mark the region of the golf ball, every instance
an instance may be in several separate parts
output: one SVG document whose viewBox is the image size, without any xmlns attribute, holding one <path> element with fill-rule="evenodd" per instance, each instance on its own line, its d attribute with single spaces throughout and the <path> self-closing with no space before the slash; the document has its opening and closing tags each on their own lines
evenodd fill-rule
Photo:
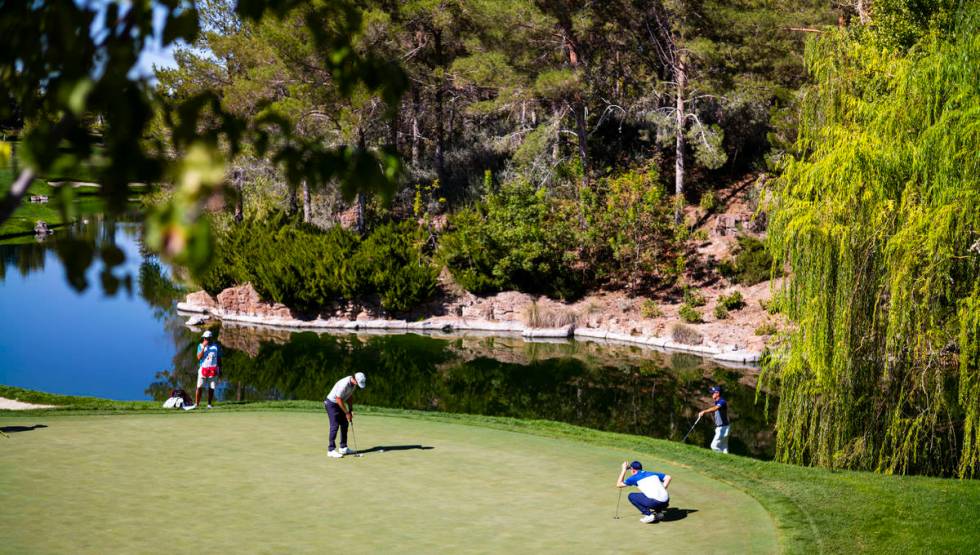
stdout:
<svg viewBox="0 0 980 555">
<path fill-rule="evenodd" d="M 384 452 L 384 449 L 380 449 L 379 453 L 380 452 Z"/>
</svg>

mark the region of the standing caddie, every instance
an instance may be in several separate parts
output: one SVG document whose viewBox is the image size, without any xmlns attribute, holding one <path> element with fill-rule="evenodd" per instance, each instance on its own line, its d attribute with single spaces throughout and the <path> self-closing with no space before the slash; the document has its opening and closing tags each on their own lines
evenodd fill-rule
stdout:
<svg viewBox="0 0 980 555">
<path fill-rule="evenodd" d="M 328 456 L 334 458 L 340 458 L 348 454 L 353 454 L 353 450 L 347 448 L 348 428 L 353 419 L 351 399 L 356 387 L 363 389 L 366 385 L 366 378 L 363 373 L 358 372 L 352 376 L 347 376 L 341 379 L 334 385 L 324 402 L 325 409 L 329 417 L 330 426 L 329 435 Z M 338 429 L 340 429 L 340 449 L 336 448 L 335 441 Z"/>
<path fill-rule="evenodd" d="M 730 423 L 727 411 L 728 408 L 726 400 L 721 397 L 721 390 L 720 386 L 712 386 L 709 391 L 712 395 L 714 406 L 699 412 L 699 417 L 712 412 L 715 425 L 715 434 L 711 446 L 714 451 L 728 453 L 728 442 L 730 431 Z"/>
<path fill-rule="evenodd" d="M 191 409 L 200 404 L 202 388 L 208 388 L 208 401 L 207 408 L 211 410 L 217 381 L 220 377 L 221 352 L 220 347 L 213 339 L 212 331 L 208 330 L 202 334 L 202 340 L 197 349 L 197 359 L 199 364 L 195 402 Z"/>
</svg>

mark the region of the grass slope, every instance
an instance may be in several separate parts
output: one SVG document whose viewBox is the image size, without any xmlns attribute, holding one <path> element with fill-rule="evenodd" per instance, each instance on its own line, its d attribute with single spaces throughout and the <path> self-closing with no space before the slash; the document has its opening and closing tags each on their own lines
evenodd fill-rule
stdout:
<svg viewBox="0 0 980 555">
<path fill-rule="evenodd" d="M 786 552 L 972 552 L 980 539 L 980 532 L 975 524 L 980 518 L 980 482 L 923 477 L 897 477 L 862 472 L 830 471 L 714 454 L 706 449 L 642 437 L 602 432 L 552 422 L 364 408 L 359 410 L 378 416 L 399 417 L 413 423 L 426 422 L 465 424 L 480 429 L 492 429 L 563 440 L 576 447 L 576 454 L 585 443 L 610 454 L 596 470 L 604 484 L 608 480 L 609 466 L 630 452 L 645 460 L 653 456 L 668 463 L 671 468 L 686 469 L 729 485 L 755 498 L 769 513 L 775 525 L 780 549 Z M 0 396 L 38 403 L 66 405 L 63 409 L 16 414 L 0 412 L 0 426 L 14 418 L 21 421 L 64 415 L 159 412 L 156 402 L 122 402 L 44 394 L 0 385 Z M 319 415 L 322 410 L 318 403 L 292 401 L 221 405 L 221 412 L 313 412 Z M 701 519 L 701 513 L 692 513 L 686 520 L 699 522 L 699 534 L 710 530 L 715 523 Z M 543 490 L 554 491 L 561 486 L 548 482 Z M 716 536 L 726 548 L 729 539 L 722 534 Z M 633 509 L 624 503 L 624 514 Z"/>
<path fill-rule="evenodd" d="M 151 552 L 162 546 L 202 541 L 221 550 L 280 553 L 323 552 L 338 546 L 352 552 L 605 552 L 646 553 L 658 545 L 683 554 L 711 551 L 717 538 L 704 532 L 710 528 L 725 538 L 726 548 L 739 552 L 773 552 L 776 548 L 776 533 L 767 512 L 751 496 L 685 468 L 644 457 L 647 464 L 672 474 L 674 506 L 668 521 L 651 526 L 638 523 L 639 514 L 623 499 L 621 520 L 612 519 L 618 494 L 613 486 L 619 460 L 640 454 L 558 439 L 448 422 L 366 415 L 356 418 L 359 446 L 369 452 L 361 459 L 329 460 L 325 455 L 326 414 L 307 412 L 216 411 L 195 413 L 59 416 L 44 418 L 45 428 L 13 433 L 0 450 L 0 491 L 4 491 L 4 518 L 0 520 L 0 550 L 13 553 Z M 36 418 L 17 418 L 24 427 L 38 423 Z"/>
<path fill-rule="evenodd" d="M 39 220 L 43 220 L 52 228 L 56 228 L 67 223 L 55 197 L 57 192 L 44 179 L 34 179 L 28 189 L 21 203 L 9 219 L 0 224 L 0 237 L 11 236 L 22 234 L 33 234 L 35 223 Z M 92 187 L 85 187 L 76 193 L 76 199 L 74 203 L 74 209 L 77 214 L 92 214 L 100 212 L 104 209 L 104 202 L 94 195 L 96 188 Z M 10 168 L 0 168 L 0 193 L 5 193 L 9 188 L 15 176 Z M 42 195 L 49 196 L 50 202 L 42 204 L 37 204 L 29 202 L 30 195 Z"/>
</svg>

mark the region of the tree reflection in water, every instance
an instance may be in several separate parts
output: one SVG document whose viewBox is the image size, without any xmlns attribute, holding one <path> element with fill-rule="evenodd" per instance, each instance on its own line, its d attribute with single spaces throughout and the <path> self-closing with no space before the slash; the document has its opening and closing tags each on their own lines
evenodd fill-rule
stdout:
<svg viewBox="0 0 980 555">
<path fill-rule="evenodd" d="M 337 379 L 361 370 L 369 375 L 369 387 L 356 393 L 355 402 L 375 406 L 561 421 L 597 429 L 680 440 L 695 419 L 697 411 L 710 405 L 707 388 L 716 382 L 725 386 L 733 421 L 732 451 L 762 458 L 772 457 L 773 425 L 766 418 L 765 396 L 757 403 L 752 370 L 723 368 L 694 355 L 657 353 L 642 349 L 582 342 L 554 344 L 526 343 L 519 338 L 454 336 L 437 338 L 412 334 L 386 335 L 299 333 L 228 326 L 218 336 L 224 349 L 223 384 L 218 397 L 224 401 L 270 399 L 322 400 Z M 171 331 L 179 344 L 173 371 L 160 373 L 146 393 L 160 401 L 176 386 L 192 391 L 196 380 L 194 352 L 198 336 L 182 326 Z M 689 438 L 690 443 L 708 445 L 714 430 L 710 422 L 702 422 Z"/>
</svg>

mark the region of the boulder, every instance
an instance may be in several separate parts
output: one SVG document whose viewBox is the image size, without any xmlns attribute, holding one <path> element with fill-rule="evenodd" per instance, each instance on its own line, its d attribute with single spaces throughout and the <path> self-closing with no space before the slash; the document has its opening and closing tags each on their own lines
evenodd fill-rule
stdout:
<svg viewBox="0 0 980 555">
<path fill-rule="evenodd" d="M 264 302 L 251 284 L 247 284 L 226 289 L 217 295 L 217 307 L 226 313 L 254 316 L 265 318 L 294 319 L 291 309 L 280 303 L 271 304 Z"/>
<path fill-rule="evenodd" d="M 211 309 L 217 307 L 217 304 L 214 298 L 206 292 L 202 290 L 203 291 L 198 291 L 188 294 L 185 300 L 185 304 L 192 306 Z"/>
</svg>

